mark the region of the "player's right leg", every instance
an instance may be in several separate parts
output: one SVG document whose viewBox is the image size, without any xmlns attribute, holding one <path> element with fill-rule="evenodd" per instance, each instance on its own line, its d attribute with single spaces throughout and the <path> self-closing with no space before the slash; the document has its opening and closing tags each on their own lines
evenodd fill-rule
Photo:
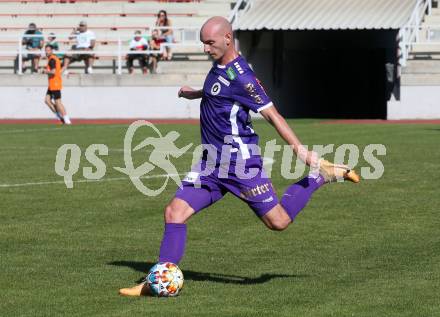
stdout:
<svg viewBox="0 0 440 317">
<path fill-rule="evenodd" d="M 159 262 L 170 262 L 178 264 L 183 257 L 186 243 L 187 227 L 186 223 L 191 216 L 203 209 L 211 205 L 223 197 L 224 193 L 216 183 L 204 178 L 201 185 L 197 186 L 193 183 L 184 181 L 182 187 L 177 190 L 175 196 L 165 208 L 164 213 L 165 226 L 159 254 Z M 131 288 L 124 288 L 119 290 L 119 295 L 130 296 L 139 296 L 148 294 L 148 289 L 145 285 L 146 281 L 143 282 Z"/>
<path fill-rule="evenodd" d="M 64 123 L 68 125 L 72 124 L 71 123 L 70 119 L 66 112 L 65 108 L 61 100 L 61 96 L 58 97 L 60 98 L 56 98 L 55 101 L 56 108 L 58 113 L 61 115 L 63 122 Z"/>
<path fill-rule="evenodd" d="M 167 262 L 178 263 L 183 256 L 186 242 L 186 222 L 196 211 L 185 201 L 175 196 L 165 208 L 164 212 L 165 228 L 162 241 L 160 248 L 159 262 Z M 119 294 L 125 296 L 136 296 L 149 295 L 149 291 L 145 280 L 139 284 L 130 288 L 123 288 L 119 290 Z"/>
</svg>

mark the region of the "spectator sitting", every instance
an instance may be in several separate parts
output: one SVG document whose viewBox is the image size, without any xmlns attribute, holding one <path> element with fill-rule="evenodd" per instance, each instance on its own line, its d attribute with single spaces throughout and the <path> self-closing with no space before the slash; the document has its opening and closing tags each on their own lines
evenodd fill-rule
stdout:
<svg viewBox="0 0 440 317">
<path fill-rule="evenodd" d="M 152 32 L 150 41 L 149 42 L 149 48 L 152 50 L 160 50 L 160 44 L 164 42 L 159 37 L 159 31 L 155 28 Z M 160 57 L 159 53 L 155 54 L 150 54 L 151 72 L 153 73 L 157 73 L 157 69 L 158 61 Z"/>
<path fill-rule="evenodd" d="M 54 33 L 50 33 L 48 36 L 48 39 L 46 43 L 46 46 L 49 45 L 52 47 L 53 51 L 59 51 L 59 44 L 56 40 L 56 36 Z M 64 56 L 64 54 L 62 54 L 58 53 L 60 54 L 55 54 L 58 58 L 62 59 Z"/>
<path fill-rule="evenodd" d="M 158 27 L 171 27 L 171 22 L 169 18 L 168 20 L 167 13 L 165 10 L 160 10 L 157 16 L 156 24 L 154 24 Z M 174 40 L 173 35 L 173 30 L 170 28 L 161 28 L 160 31 L 160 37 L 164 42 L 169 43 L 173 43 Z M 167 60 L 171 60 L 172 58 L 171 48 L 168 46 L 166 46 L 166 50 L 163 54 L 163 59 Z"/>
<path fill-rule="evenodd" d="M 140 53 L 138 54 L 127 54 L 126 58 L 127 62 L 127 67 L 130 74 L 133 74 L 134 69 L 133 64 L 133 60 L 137 59 L 140 67 L 142 68 L 143 74 L 147 74 L 148 55 L 144 53 Z M 141 31 L 138 30 L 134 32 L 134 37 L 131 41 L 128 48 L 132 51 L 143 51 L 148 49 L 149 47 L 147 40 L 141 36 Z"/>
<path fill-rule="evenodd" d="M 87 30 L 87 24 L 85 21 L 81 21 L 78 28 L 74 29 L 69 39 L 76 39 L 76 44 L 72 46 L 72 50 L 83 51 L 92 51 L 95 46 L 96 38 L 94 32 Z M 68 75 L 68 67 L 71 63 L 84 60 L 85 64 L 85 72 L 88 74 L 92 74 L 93 70 L 94 54 L 80 53 L 78 54 L 66 55 L 64 61 L 64 73 Z"/>
<path fill-rule="evenodd" d="M 41 32 L 37 30 L 36 23 L 30 23 L 27 30 L 24 33 L 22 39 L 22 45 L 24 45 L 26 50 L 31 51 L 40 52 L 38 53 L 26 53 L 22 55 L 22 59 L 23 65 L 22 69 L 25 71 L 24 62 L 30 60 L 31 60 L 32 66 L 31 73 L 38 72 L 39 65 L 39 61 L 41 56 L 41 51 L 43 47 L 44 42 L 44 38 Z M 18 69 L 18 55 L 14 64 L 16 72 Z"/>
</svg>

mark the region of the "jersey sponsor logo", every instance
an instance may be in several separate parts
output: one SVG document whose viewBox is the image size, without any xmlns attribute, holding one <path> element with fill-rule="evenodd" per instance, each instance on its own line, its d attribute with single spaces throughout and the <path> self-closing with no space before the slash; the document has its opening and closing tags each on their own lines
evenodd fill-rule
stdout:
<svg viewBox="0 0 440 317">
<path fill-rule="evenodd" d="M 232 67 L 229 67 L 226 72 L 228 77 L 230 80 L 234 80 L 237 76 L 237 75 Z"/>
<path fill-rule="evenodd" d="M 239 74 L 243 74 L 244 72 L 243 70 L 238 62 L 235 62 L 234 65 L 237 70 L 239 73 Z"/>
<path fill-rule="evenodd" d="M 211 94 L 214 95 L 214 96 L 219 94 L 221 90 L 221 86 L 219 82 L 215 82 L 211 88 Z"/>
<path fill-rule="evenodd" d="M 256 89 L 253 83 L 249 83 L 244 86 L 245 89 L 254 100 L 257 104 L 263 104 L 264 101 L 263 101 L 262 97 L 258 94 L 257 93 Z"/>
<path fill-rule="evenodd" d="M 230 82 L 221 76 L 218 76 L 218 80 L 224 84 L 224 85 L 229 87 L 230 86 Z"/>
<path fill-rule="evenodd" d="M 240 195 L 243 198 L 247 199 L 254 198 L 265 193 L 270 191 L 270 183 L 268 183 L 261 185 L 257 185 L 257 186 L 248 190 L 244 192 L 241 192 Z"/>
</svg>

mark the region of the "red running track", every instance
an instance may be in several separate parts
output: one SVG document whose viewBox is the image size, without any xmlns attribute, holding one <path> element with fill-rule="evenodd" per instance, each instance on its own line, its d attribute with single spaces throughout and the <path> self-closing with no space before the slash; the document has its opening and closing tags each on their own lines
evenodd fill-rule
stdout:
<svg viewBox="0 0 440 317">
<path fill-rule="evenodd" d="M 319 122 L 322 124 L 440 124 L 440 120 L 421 120 L 423 119 L 415 120 L 389 120 L 369 119 L 348 119 L 344 120 L 332 120 Z"/>
<path fill-rule="evenodd" d="M 135 121 L 140 119 L 132 118 L 134 119 L 71 119 L 73 125 L 84 125 L 91 124 L 95 125 L 118 124 L 130 124 Z M 60 120 L 54 119 L 0 119 L 0 124 L 61 124 Z M 197 119 L 142 119 L 148 121 L 154 124 L 184 124 L 199 125 L 199 120 Z"/>
</svg>

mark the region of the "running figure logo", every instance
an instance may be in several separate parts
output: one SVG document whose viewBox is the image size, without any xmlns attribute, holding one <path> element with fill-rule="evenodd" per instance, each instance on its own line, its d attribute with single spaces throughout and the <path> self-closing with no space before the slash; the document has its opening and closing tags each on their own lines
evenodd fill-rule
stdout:
<svg viewBox="0 0 440 317">
<path fill-rule="evenodd" d="M 180 188 L 182 186 L 180 177 L 176 168 L 170 160 L 170 157 L 178 158 L 188 151 L 193 144 L 191 143 L 179 149 L 174 143 L 181 136 L 177 131 L 172 131 L 163 136 L 159 130 L 150 122 L 143 120 L 139 120 L 132 123 L 127 130 L 124 140 L 124 159 L 125 167 L 114 167 L 116 170 L 128 175 L 130 179 L 137 189 L 145 195 L 150 196 L 157 196 L 164 190 L 170 177 Z M 165 172 L 165 180 L 162 186 L 158 189 L 149 189 L 140 179 L 157 167 L 160 168 Z M 133 162 L 132 155 L 132 151 L 137 151 L 151 145 L 153 148 L 150 153 L 148 161 L 135 168 Z M 136 131 L 143 126 L 150 127 L 158 136 L 148 137 L 132 149 L 132 142 Z"/>
</svg>

